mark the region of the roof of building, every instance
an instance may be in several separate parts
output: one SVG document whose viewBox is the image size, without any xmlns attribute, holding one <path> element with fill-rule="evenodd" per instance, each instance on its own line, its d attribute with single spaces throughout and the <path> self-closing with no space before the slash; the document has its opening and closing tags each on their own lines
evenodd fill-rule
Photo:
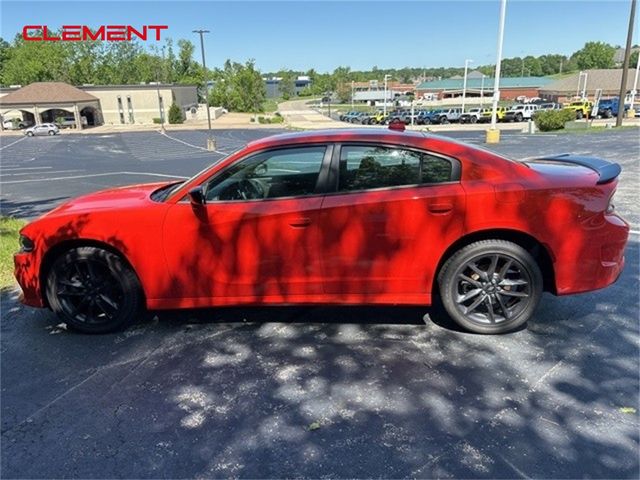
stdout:
<svg viewBox="0 0 640 480">
<path fill-rule="evenodd" d="M 625 48 L 618 48 L 614 53 L 614 62 L 618 64 L 622 64 L 624 60 Z M 632 47 L 630 51 L 632 55 L 635 52 L 640 50 L 640 47 Z"/>
<path fill-rule="evenodd" d="M 586 73 L 586 82 L 588 91 L 594 91 L 599 88 L 606 92 L 619 91 L 621 83 L 622 69 L 595 69 L 591 70 L 587 70 L 581 73 Z M 575 94 L 577 90 L 580 76 L 580 72 L 575 73 L 552 82 L 544 86 L 540 91 L 571 94 Z M 631 89 L 634 81 L 634 76 L 632 71 L 628 68 L 627 83 L 627 89 Z"/>
<path fill-rule="evenodd" d="M 73 86 L 63 82 L 35 82 L 10 93 L 0 98 L 0 104 L 5 105 L 44 104 L 95 101 L 99 99 Z"/>
<path fill-rule="evenodd" d="M 526 88 L 541 87 L 546 85 L 554 80 L 548 77 L 506 77 L 500 79 L 500 88 Z M 424 82 L 416 87 L 419 90 L 442 90 L 459 89 L 463 87 L 464 79 L 458 79 L 450 78 L 448 79 L 439 80 L 428 82 Z M 467 88 L 476 89 L 482 88 L 482 78 L 467 78 Z M 484 87 L 487 89 L 493 88 L 494 78 L 484 77 Z"/>
<path fill-rule="evenodd" d="M 480 78 L 480 79 L 484 76 L 485 76 L 481 71 L 477 70 L 472 70 L 474 71 L 468 72 L 467 77 L 468 79 L 473 78 Z"/>
</svg>

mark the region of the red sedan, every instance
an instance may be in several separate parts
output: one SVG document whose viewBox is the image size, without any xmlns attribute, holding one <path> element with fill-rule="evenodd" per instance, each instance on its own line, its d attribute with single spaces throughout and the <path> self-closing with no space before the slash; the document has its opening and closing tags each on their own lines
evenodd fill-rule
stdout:
<svg viewBox="0 0 640 480">
<path fill-rule="evenodd" d="M 254 142 L 187 181 L 116 188 L 72 200 L 26 226 L 21 232 L 21 251 L 15 255 L 16 276 L 27 305 L 52 308 L 69 326 L 86 333 L 118 330 L 133 321 L 141 308 L 168 309 L 238 305 L 291 304 L 397 304 L 430 305 L 438 295 L 449 315 L 464 328 L 479 333 L 502 333 L 520 326 L 532 316 L 544 290 L 561 296 L 603 288 L 614 282 L 622 272 L 629 227 L 614 211 L 612 200 L 621 166 L 600 159 L 563 155 L 517 162 L 477 147 L 435 136 L 389 130 L 372 129 L 307 132 L 279 135 Z"/>
</svg>

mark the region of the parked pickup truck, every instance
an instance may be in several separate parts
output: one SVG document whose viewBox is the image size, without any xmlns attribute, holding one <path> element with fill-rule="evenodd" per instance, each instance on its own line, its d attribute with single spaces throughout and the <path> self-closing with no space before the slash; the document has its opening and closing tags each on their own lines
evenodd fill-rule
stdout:
<svg viewBox="0 0 640 480">
<path fill-rule="evenodd" d="M 456 108 L 441 109 L 437 115 L 434 119 L 434 123 L 446 124 L 452 122 L 457 122 L 461 116 L 462 110 L 458 107 L 454 107 Z"/>
<path fill-rule="evenodd" d="M 581 119 L 585 117 L 588 118 L 591 114 L 592 109 L 593 107 L 593 103 L 587 100 L 579 100 L 571 102 L 563 108 L 574 111 L 577 119 Z"/>
<path fill-rule="evenodd" d="M 482 115 L 483 108 L 472 108 L 460 115 L 459 122 L 462 123 L 477 123 Z"/>
<path fill-rule="evenodd" d="M 598 107 L 597 115 L 598 115 L 604 118 L 611 118 L 618 115 L 619 105 L 619 96 L 614 98 L 600 100 Z M 624 111 L 625 113 L 630 109 L 630 104 L 624 104 Z"/>
<path fill-rule="evenodd" d="M 491 122 L 492 108 L 487 108 L 482 111 L 480 118 L 478 120 L 479 123 L 486 123 Z M 507 110 L 507 107 L 497 107 L 496 116 L 497 121 L 504 121 Z"/>
<path fill-rule="evenodd" d="M 509 122 L 513 121 L 520 122 L 531 119 L 536 111 L 539 109 L 538 105 L 530 104 L 519 104 L 511 107 L 505 114 L 504 120 Z"/>
</svg>

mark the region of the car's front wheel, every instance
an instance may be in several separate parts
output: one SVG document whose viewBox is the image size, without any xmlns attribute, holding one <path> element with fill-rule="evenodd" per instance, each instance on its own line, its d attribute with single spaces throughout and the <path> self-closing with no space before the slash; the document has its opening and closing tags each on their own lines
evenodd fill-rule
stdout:
<svg viewBox="0 0 640 480">
<path fill-rule="evenodd" d="M 521 326 L 529 320 L 541 298 L 543 283 L 541 272 L 535 260 L 525 249 L 511 242 L 500 240 L 483 240 L 471 244 L 454 253 L 447 261 L 439 274 L 438 281 L 442 302 L 447 312 L 455 322 L 464 328 L 476 333 L 489 334 L 497 334 L 509 332 Z"/>
<path fill-rule="evenodd" d="M 67 251 L 58 256 L 53 262 L 46 278 L 46 294 L 50 307 L 70 328 L 86 333 L 106 333 L 122 329 L 133 322 L 142 305 L 141 287 L 135 273 L 123 259 L 114 253 L 95 247 L 79 247 Z"/>
<path fill-rule="evenodd" d="M 28 133 L 27 131 L 27 136 L 31 136 L 30 137 L 34 136 L 34 133 L 30 131 Z"/>
</svg>

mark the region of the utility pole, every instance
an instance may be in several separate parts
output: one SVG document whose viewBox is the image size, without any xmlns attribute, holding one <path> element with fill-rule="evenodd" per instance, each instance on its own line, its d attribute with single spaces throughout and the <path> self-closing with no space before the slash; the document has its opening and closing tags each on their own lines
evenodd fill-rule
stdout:
<svg viewBox="0 0 640 480">
<path fill-rule="evenodd" d="M 208 30 L 199 29 L 201 30 L 193 30 L 193 33 L 198 33 L 200 37 L 201 50 L 202 56 L 202 62 L 204 79 L 205 91 L 205 102 L 208 124 L 207 150 L 211 151 L 215 151 L 216 147 L 215 142 L 212 135 L 211 122 L 209 102 L 208 93 L 207 72 L 205 58 L 205 52 L 204 47 L 203 34 L 211 32 Z"/>
<path fill-rule="evenodd" d="M 487 132 L 487 143 L 499 143 L 499 132 L 496 127 L 497 119 L 497 109 L 500 96 L 499 87 L 504 36 L 504 30 L 506 11 L 506 0 L 501 0 L 500 8 L 499 25 L 496 63 L 494 79 L 493 95 L 491 121 L 491 127 Z"/>
<path fill-rule="evenodd" d="M 634 110 L 634 108 L 635 98 L 638 92 L 638 78 L 640 70 L 640 54 L 637 59 L 636 65 L 634 82 L 632 91 L 631 93 L 630 110 Z"/>
<path fill-rule="evenodd" d="M 391 75 L 385 73 L 384 78 L 384 89 L 383 110 L 383 115 L 386 119 L 387 111 L 387 82 Z"/>
<path fill-rule="evenodd" d="M 354 106 L 354 82 L 352 79 L 351 84 L 351 109 L 353 112 Z"/>
<path fill-rule="evenodd" d="M 618 111 L 616 123 L 616 127 L 622 126 L 624 114 L 624 99 L 626 94 L 627 78 L 632 40 L 635 15 L 636 0 L 631 0 L 631 5 L 627 38 L 622 73 L 622 78 L 621 82 L 618 106 Z"/>
<path fill-rule="evenodd" d="M 473 62 L 473 60 L 467 59 L 465 61 L 464 74 L 463 85 L 462 98 L 461 113 L 462 115 L 465 111 L 465 105 L 466 95 L 467 81 L 468 67 L 469 63 Z"/>
</svg>

